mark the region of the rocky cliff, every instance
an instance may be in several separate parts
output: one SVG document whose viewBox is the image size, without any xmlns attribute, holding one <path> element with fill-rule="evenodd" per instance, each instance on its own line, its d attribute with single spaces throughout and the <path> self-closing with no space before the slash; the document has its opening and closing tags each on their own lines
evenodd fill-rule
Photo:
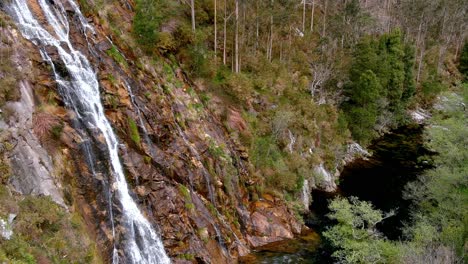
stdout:
<svg viewBox="0 0 468 264">
<path fill-rule="evenodd" d="M 304 227 L 295 216 L 294 211 L 285 204 L 282 199 L 266 193 L 258 192 L 259 178 L 254 176 L 247 151 L 231 133 L 245 129 L 245 123 L 239 109 L 220 110 L 225 106 L 219 98 L 208 99 L 201 97 L 204 87 L 193 83 L 175 61 L 162 57 L 157 60 L 144 56 L 125 36 L 115 39 L 115 34 L 129 33 L 132 15 L 132 2 L 116 2 L 111 13 L 103 10 L 86 17 L 95 32 L 84 30 L 76 20 L 80 18 L 67 0 L 50 3 L 57 8 L 59 3 L 63 6 L 70 28 L 70 38 L 75 48 L 87 56 L 97 75 L 106 115 L 119 139 L 119 154 L 134 197 L 149 220 L 159 229 L 165 248 L 173 262 L 233 263 L 238 256 L 247 254 L 252 248 L 300 234 Z M 102 135 L 91 131 L 93 142 L 83 142 L 83 131 L 77 124 L 77 113 L 67 106 L 49 66 L 40 55 L 37 46 L 23 38 L 7 14 L 2 13 L 2 61 L 7 61 L 9 68 L 0 69 L 2 77 L 16 72 L 15 80 L 9 83 L 8 93 L 16 95 L 5 98 L 1 118 L 3 183 L 22 195 L 48 195 L 70 213 L 78 213 L 83 219 L 89 234 L 97 243 L 104 263 L 110 261 L 114 238 L 108 209 L 119 206 L 110 206 L 105 191 L 109 175 L 107 169 L 109 161 Z M 41 8 L 35 0 L 29 0 L 28 7 L 42 24 L 48 23 Z M 56 71 L 66 74 L 66 70 L 52 47 L 41 47 L 47 49 Z M 102 15 L 117 17 L 120 28 L 109 24 L 109 18 Z M 117 236 L 129 230 L 117 227 Z M 97 166 L 97 177 L 93 175 L 91 165 Z M 6 2 L 0 5 L 4 10 L 8 10 Z"/>
</svg>

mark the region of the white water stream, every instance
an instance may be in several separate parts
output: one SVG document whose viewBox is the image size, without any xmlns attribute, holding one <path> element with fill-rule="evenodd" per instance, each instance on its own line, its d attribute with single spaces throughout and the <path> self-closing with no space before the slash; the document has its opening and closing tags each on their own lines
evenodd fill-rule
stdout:
<svg viewBox="0 0 468 264">
<path fill-rule="evenodd" d="M 95 73 L 86 57 L 72 46 L 69 36 L 69 26 L 65 10 L 60 1 L 54 1 L 54 5 L 45 0 L 37 0 L 42 13 L 48 22 L 48 28 L 40 24 L 31 11 L 26 0 L 13 0 L 7 8 L 24 36 L 40 47 L 43 58 L 51 64 L 62 96 L 67 105 L 74 110 L 77 116 L 88 129 L 102 134 L 107 146 L 110 163 L 110 171 L 114 178 L 111 187 L 114 198 L 121 206 L 121 215 L 119 221 L 121 233 L 114 245 L 113 262 L 152 264 L 157 263 L 170 263 L 170 260 L 166 254 L 160 238 L 150 223 L 143 215 L 130 195 L 118 154 L 118 140 L 109 122 L 106 117 L 101 103 L 98 80 Z M 56 70 L 56 66 L 51 60 L 52 55 L 47 52 L 46 46 L 52 47 L 56 50 L 67 72 L 66 76 L 61 72 Z M 76 4 L 71 0 L 64 0 L 72 7 L 81 24 L 82 30 L 93 30 L 81 14 Z M 114 220 L 111 213 L 110 217 L 113 225 Z"/>
</svg>

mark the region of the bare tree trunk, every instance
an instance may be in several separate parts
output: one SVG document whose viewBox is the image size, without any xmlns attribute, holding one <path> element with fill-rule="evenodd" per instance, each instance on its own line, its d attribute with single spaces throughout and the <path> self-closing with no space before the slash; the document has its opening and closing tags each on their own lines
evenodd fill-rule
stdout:
<svg viewBox="0 0 468 264">
<path fill-rule="evenodd" d="M 303 2 L 303 9 L 302 24 L 302 32 L 305 33 L 305 26 L 306 10 L 306 0 L 302 0 Z"/>
<path fill-rule="evenodd" d="M 283 43 L 281 40 L 280 45 L 280 52 L 279 57 L 280 63 L 282 61 L 283 53 Z"/>
<path fill-rule="evenodd" d="M 258 6 L 258 1 L 256 1 L 256 35 L 255 50 L 254 55 L 256 55 L 259 44 L 259 23 Z"/>
<path fill-rule="evenodd" d="M 195 31 L 195 13 L 194 0 L 191 0 L 191 13 L 192 27 L 192 31 Z"/>
<path fill-rule="evenodd" d="M 314 23 L 314 19 L 315 5 L 315 0 L 312 0 L 311 18 L 310 31 L 313 32 Z"/>
<path fill-rule="evenodd" d="M 227 2 L 228 1 L 224 0 L 224 27 L 223 32 L 224 30 L 223 39 L 223 65 L 226 65 L 226 51 L 227 33 Z"/>
<path fill-rule="evenodd" d="M 324 0 L 324 9 L 323 22 L 322 37 L 325 37 L 326 27 L 326 22 L 327 10 L 328 0 Z"/>
<path fill-rule="evenodd" d="M 273 43 L 273 16 L 271 16 L 270 34 L 270 40 L 269 38 L 270 42 L 269 47 L 270 48 L 269 55 L 269 60 L 271 63 L 272 59 Z"/>
<path fill-rule="evenodd" d="M 217 61 L 217 0 L 214 0 L 214 58 L 215 60 L 214 62 L 216 65 Z"/>
<path fill-rule="evenodd" d="M 417 39 L 416 41 L 416 45 L 419 45 L 421 39 L 422 29 L 423 21 L 424 13 L 424 11 L 421 15 L 420 21 L 418 29 Z"/>
<path fill-rule="evenodd" d="M 235 28 L 235 73 L 238 73 L 239 71 L 239 0 L 236 0 L 235 3 L 235 17 L 236 21 Z"/>
<path fill-rule="evenodd" d="M 273 22 L 274 24 L 273 15 L 273 6 L 274 0 L 271 0 L 271 10 L 272 12 L 270 16 L 270 31 L 269 46 L 269 50 L 268 54 L 269 54 L 268 60 L 271 62 L 272 61 L 273 39 Z"/>
<path fill-rule="evenodd" d="M 443 60 L 442 57 L 445 52 L 445 47 L 444 43 L 440 43 L 439 46 L 439 51 L 437 65 L 437 70 L 436 68 L 438 75 L 440 72 Z M 444 12 L 442 24 L 441 32 L 442 38 L 444 35 L 446 26 L 446 17 L 447 13 L 446 12 L 446 8 L 444 8 Z M 447 44 L 448 46 L 448 41 Z"/>
<path fill-rule="evenodd" d="M 423 46 L 422 46 L 420 52 L 420 56 L 418 64 L 418 68 L 416 82 L 419 83 L 420 79 L 420 78 L 422 67 L 423 60 L 425 51 L 425 47 Z"/>
<path fill-rule="evenodd" d="M 460 38 L 458 42 L 456 44 L 455 54 L 455 58 L 458 58 L 459 51 L 463 42 L 463 38 Z"/>
</svg>

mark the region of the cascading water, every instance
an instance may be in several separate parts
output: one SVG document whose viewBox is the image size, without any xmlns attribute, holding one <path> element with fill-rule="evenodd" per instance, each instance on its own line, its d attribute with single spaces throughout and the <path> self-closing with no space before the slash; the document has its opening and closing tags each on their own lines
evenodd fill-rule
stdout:
<svg viewBox="0 0 468 264">
<path fill-rule="evenodd" d="M 41 25 L 30 10 L 26 0 L 12 0 L 7 9 L 14 19 L 24 36 L 40 47 L 43 58 L 51 64 L 58 84 L 61 95 L 67 106 L 73 109 L 81 123 L 90 131 L 94 131 L 103 135 L 107 148 L 110 164 L 110 173 L 114 178 L 110 188 L 121 210 L 119 223 L 123 230 L 118 241 L 114 242 L 113 263 L 121 261 L 127 263 L 170 263 L 170 260 L 166 254 L 160 238 L 149 222 L 143 215 L 130 195 L 118 154 L 118 141 L 104 113 L 100 98 L 98 80 L 87 58 L 79 51 L 74 48 L 69 38 L 69 26 L 65 10 L 60 1 L 55 1 L 37 0 L 42 13 L 46 19 L 51 32 Z M 52 56 L 45 47 L 51 47 L 55 48 L 67 72 L 66 74 L 56 71 L 55 65 L 52 61 Z M 63 0 L 73 8 L 75 13 L 78 17 L 83 31 L 93 30 L 81 14 L 76 4 L 71 0 Z M 92 154 L 87 157 L 92 158 Z M 112 224 L 115 219 L 111 219 Z"/>
</svg>

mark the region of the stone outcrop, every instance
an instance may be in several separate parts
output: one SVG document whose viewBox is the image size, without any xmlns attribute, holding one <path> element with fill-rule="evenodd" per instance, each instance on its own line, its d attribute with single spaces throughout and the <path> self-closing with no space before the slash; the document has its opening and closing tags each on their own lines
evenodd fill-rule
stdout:
<svg viewBox="0 0 468 264">
<path fill-rule="evenodd" d="M 8 102 L 3 108 L 3 112 L 8 114 L 7 116 L 3 115 L 3 120 L 0 118 L 0 128 L 9 135 L 8 137 L 11 141 L 1 143 L 10 145 L 11 149 L 9 155 L 9 159 L 12 170 L 12 174 L 9 178 L 11 185 L 19 192 L 23 194 L 42 195 L 46 195 L 51 196 L 54 201 L 64 206 L 60 183 L 54 170 L 52 159 L 46 150 L 42 146 L 37 137 L 33 132 L 33 114 L 36 108 L 32 84 L 28 78 L 32 70 L 33 66 L 31 58 L 37 58 L 37 54 L 32 47 L 23 41 L 16 30 L 10 27 L 0 29 L 3 38 L 7 38 L 10 43 L 16 43 L 12 49 L 11 59 L 13 63 L 18 69 L 24 79 L 19 80 L 18 86 L 21 96 L 19 101 L 13 102 Z"/>
</svg>

